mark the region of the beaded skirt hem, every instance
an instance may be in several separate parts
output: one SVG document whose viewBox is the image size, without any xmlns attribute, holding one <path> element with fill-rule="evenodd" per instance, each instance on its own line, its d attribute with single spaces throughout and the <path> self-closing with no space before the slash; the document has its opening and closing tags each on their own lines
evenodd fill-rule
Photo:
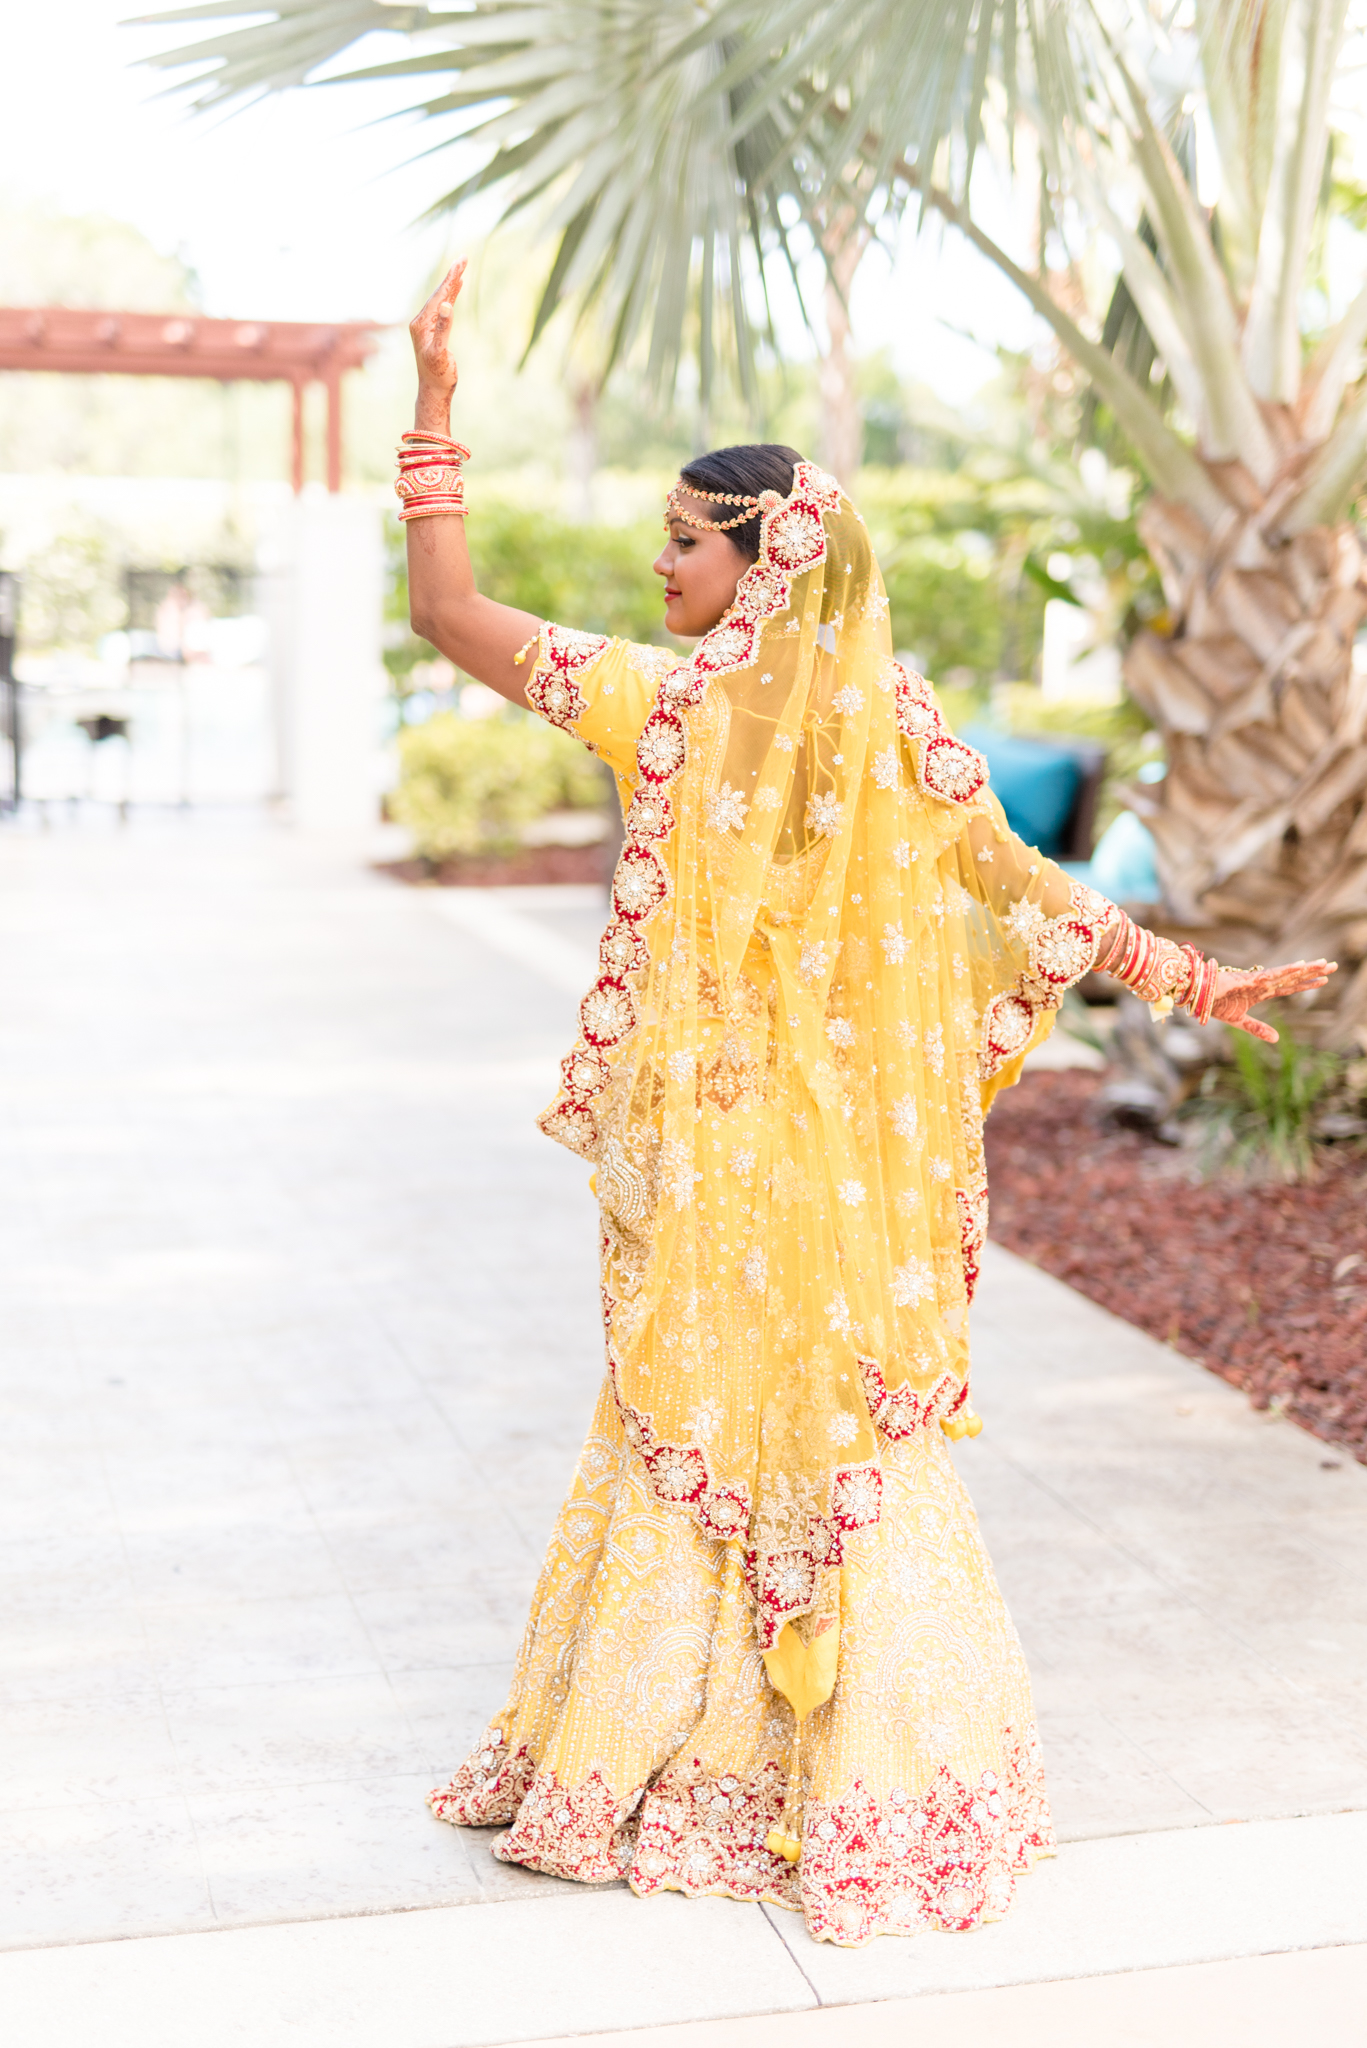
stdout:
<svg viewBox="0 0 1367 2048">
<path fill-rule="evenodd" d="M 639 1897 L 672 1890 L 692 1897 L 719 1896 L 801 1912 L 814 1939 L 861 1947 L 880 1935 L 965 1930 L 1005 1915 L 1019 1878 L 1054 1847 L 1036 1740 L 1003 1730 L 1004 1771 L 986 1771 L 976 1787 L 954 1782 L 944 1770 L 918 1799 L 900 1791 L 877 1801 L 857 1782 L 842 1800 L 805 1802 L 803 1857 L 796 1867 L 767 1851 L 763 1838 L 783 1813 L 782 1774 L 767 1767 L 756 1783 L 710 1779 L 695 1756 L 680 1754 L 626 1815 L 598 1772 L 576 1788 L 561 1787 L 552 1772 L 533 1773 L 507 1830 L 492 1846 L 498 1860 L 584 1884 L 627 1880 Z M 464 1826 L 499 1825 L 506 1817 L 503 1793 L 483 1794 L 466 1771 L 429 1799 L 436 1817 Z"/>
<path fill-rule="evenodd" d="M 505 1828 L 491 1847 L 500 1860 L 587 1884 L 626 1880 L 638 1894 L 719 1895 L 801 1911 L 814 1938 L 859 1947 L 881 1934 L 967 1929 L 1008 1911 L 1019 1877 L 1054 1846 L 1028 1677 L 964 1489 L 938 1430 L 885 1448 L 883 1519 L 852 1544 L 841 1573 L 840 1655 L 834 1695 L 803 1724 L 802 1859 L 790 1866 L 764 1845 L 783 1815 L 793 1735 L 792 1711 L 768 1683 L 756 1640 L 740 1545 L 712 1538 L 656 1501 L 605 1395 L 542 1571 L 509 1703 L 468 1760 L 428 1802 L 437 1818 L 462 1826 Z"/>
</svg>

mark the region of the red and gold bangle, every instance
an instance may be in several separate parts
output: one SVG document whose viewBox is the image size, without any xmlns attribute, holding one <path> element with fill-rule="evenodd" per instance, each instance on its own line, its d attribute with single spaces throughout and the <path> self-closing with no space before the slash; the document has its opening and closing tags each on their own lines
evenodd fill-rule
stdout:
<svg viewBox="0 0 1367 2048">
<path fill-rule="evenodd" d="M 1134 923 L 1122 911 L 1110 945 L 1097 957 L 1097 969 L 1115 978 L 1143 1000 L 1166 1011 L 1176 1002 L 1188 1009 L 1199 1024 L 1209 1022 L 1220 968 L 1191 945 L 1178 945 Z"/>
<path fill-rule="evenodd" d="M 1221 970 L 1218 962 L 1200 953 L 1194 946 L 1184 945 L 1181 949 L 1190 964 L 1191 976 L 1187 991 L 1181 999 L 1197 1024 L 1204 1025 L 1209 1023 Z"/>
<path fill-rule="evenodd" d="M 411 430 L 401 434 L 400 455 L 408 448 L 424 449 L 445 454 L 447 458 L 462 463 L 470 459 L 470 449 L 449 437 L 430 432 Z"/>
<path fill-rule="evenodd" d="M 1121 963 L 1129 948 L 1130 936 L 1134 928 L 1131 921 L 1123 911 L 1117 911 L 1117 918 L 1109 945 L 1103 951 L 1099 951 L 1095 963 L 1096 970 L 1120 978 Z"/>
<path fill-rule="evenodd" d="M 447 436 L 415 432 L 404 433 L 397 454 L 399 475 L 394 488 L 401 501 L 400 522 L 437 515 L 465 516 L 463 465 L 470 451 Z"/>
<path fill-rule="evenodd" d="M 448 465 L 429 464 L 416 471 L 401 475 L 393 487 L 401 501 L 400 523 L 414 519 L 441 514 L 465 515 L 464 481 L 459 471 Z"/>
</svg>

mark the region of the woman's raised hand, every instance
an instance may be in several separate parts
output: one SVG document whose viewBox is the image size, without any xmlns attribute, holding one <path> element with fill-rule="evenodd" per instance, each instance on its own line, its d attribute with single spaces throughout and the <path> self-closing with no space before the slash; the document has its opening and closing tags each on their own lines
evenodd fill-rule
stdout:
<svg viewBox="0 0 1367 2048">
<path fill-rule="evenodd" d="M 1260 968 L 1248 971 L 1221 969 L 1211 1012 L 1211 1020 L 1223 1022 L 1269 1044 L 1278 1042 L 1279 1034 L 1270 1026 L 1248 1013 L 1254 1006 L 1274 998 L 1293 995 L 1323 986 L 1329 975 L 1336 971 L 1336 964 L 1322 959 L 1311 962 L 1299 962 L 1272 969 Z"/>
<path fill-rule="evenodd" d="M 420 410 L 425 396 L 447 409 L 458 382 L 458 370 L 453 347 L 454 306 L 462 286 L 468 259 L 460 258 L 452 266 L 421 310 L 410 323 L 410 332 L 418 370 Z"/>
</svg>

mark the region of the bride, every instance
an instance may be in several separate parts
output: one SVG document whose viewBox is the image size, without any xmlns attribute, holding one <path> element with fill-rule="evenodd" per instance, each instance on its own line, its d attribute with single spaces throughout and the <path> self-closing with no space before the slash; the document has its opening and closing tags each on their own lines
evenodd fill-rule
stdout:
<svg viewBox="0 0 1367 2048">
<path fill-rule="evenodd" d="M 607 1373 L 577 1471 L 549 1544 L 508 1701 L 431 1809 L 458 1826 L 501 1826 L 495 1856 L 567 1878 L 773 1902 L 803 1911 L 813 1936 L 848 1946 L 925 1927 L 964 1929 L 1007 1910 L 1019 1874 L 1054 1845 L 1027 1670 L 947 1442 L 981 1428 L 970 1401 L 968 1313 L 987 1225 L 982 1118 L 1050 1027 L 1065 989 L 1099 966 L 1144 997 L 1273 1038 L 1250 1005 L 1323 984 L 1326 962 L 1241 974 L 1147 932 L 1010 834 L 979 755 L 948 732 L 931 687 L 892 658 L 887 599 L 862 518 L 833 479 L 783 446 L 725 448 L 686 464 L 665 508 L 664 623 L 691 656 L 570 630 L 480 596 L 465 547 L 462 446 L 450 437 L 458 263 L 411 326 L 420 377 L 416 419 L 399 452 L 413 627 L 463 670 L 580 739 L 613 769 L 626 819 L 599 968 L 541 1129 L 594 1164 Z"/>
</svg>

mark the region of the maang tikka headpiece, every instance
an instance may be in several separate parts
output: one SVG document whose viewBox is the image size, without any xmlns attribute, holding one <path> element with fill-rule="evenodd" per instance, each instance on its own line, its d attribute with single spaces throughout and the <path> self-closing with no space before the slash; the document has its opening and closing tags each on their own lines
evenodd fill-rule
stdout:
<svg viewBox="0 0 1367 2048">
<path fill-rule="evenodd" d="M 665 530 L 675 518 L 697 530 L 726 532 L 743 525 L 758 516 L 772 504 L 779 502 L 779 494 L 771 490 L 763 492 L 757 497 L 718 493 L 689 484 L 681 479 L 671 489 L 667 498 L 664 519 Z M 713 521 L 682 510 L 682 501 L 689 498 L 711 504 L 740 506 L 744 508 L 735 518 L 722 521 Z"/>
</svg>

